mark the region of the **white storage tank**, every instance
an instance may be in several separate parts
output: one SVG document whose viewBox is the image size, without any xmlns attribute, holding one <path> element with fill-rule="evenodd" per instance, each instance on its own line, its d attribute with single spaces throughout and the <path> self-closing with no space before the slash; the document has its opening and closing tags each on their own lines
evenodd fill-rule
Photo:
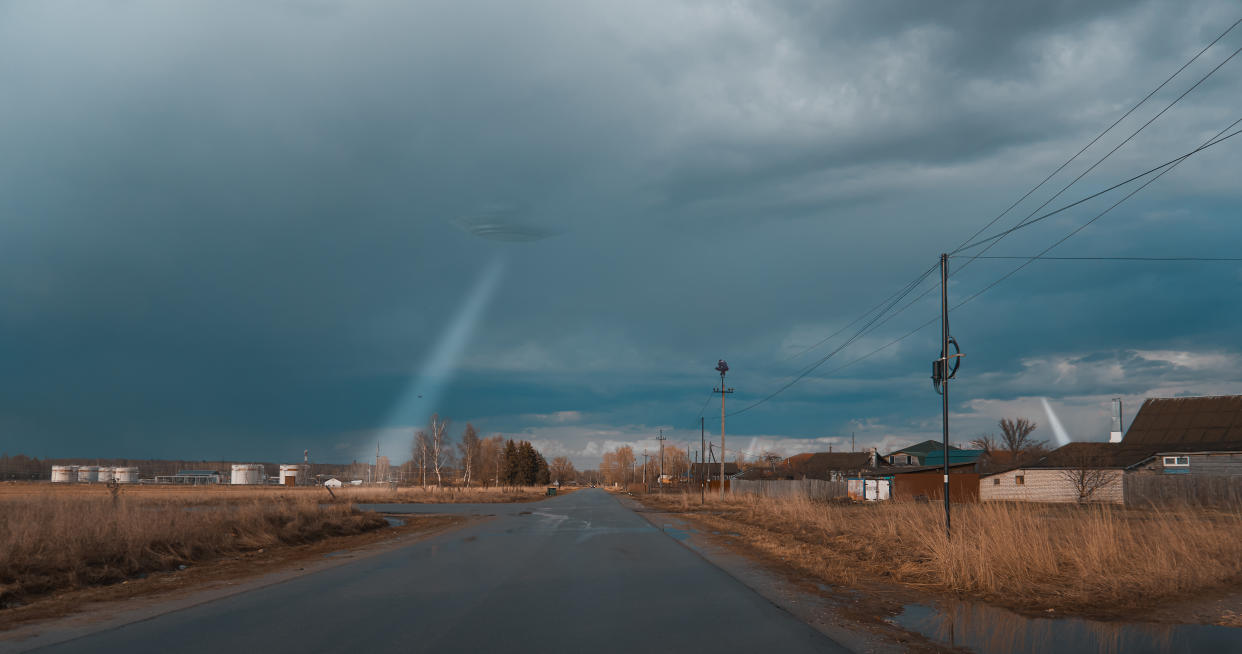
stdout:
<svg viewBox="0 0 1242 654">
<path fill-rule="evenodd" d="M 119 483 L 138 483 L 139 477 L 139 469 L 136 467 L 115 467 L 113 470 L 113 479 Z"/>
<path fill-rule="evenodd" d="M 291 486 L 303 483 L 304 477 L 303 468 L 303 464 L 282 464 L 280 467 L 280 474 L 279 478 L 280 484 Z"/>
<path fill-rule="evenodd" d="M 67 483 L 76 482 L 78 478 L 78 466 L 74 465 L 53 465 L 51 472 L 51 481 L 55 483 Z"/>
<path fill-rule="evenodd" d="M 114 473 L 114 468 L 110 466 L 100 466 L 98 474 L 97 481 L 104 482 L 108 482 L 112 481 Z"/>
<path fill-rule="evenodd" d="M 247 485 L 262 484 L 264 481 L 264 467 L 260 464 L 234 464 L 231 468 L 231 474 L 230 483 L 236 485 Z"/>
<path fill-rule="evenodd" d="M 100 470 L 99 466 L 78 466 L 78 476 L 77 478 L 79 482 L 95 482 L 99 481 L 99 474 Z"/>
</svg>

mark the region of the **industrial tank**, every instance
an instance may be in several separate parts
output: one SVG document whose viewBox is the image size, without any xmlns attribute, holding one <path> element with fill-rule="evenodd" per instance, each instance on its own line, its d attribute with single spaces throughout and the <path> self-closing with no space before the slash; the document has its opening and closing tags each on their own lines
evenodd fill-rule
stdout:
<svg viewBox="0 0 1242 654">
<path fill-rule="evenodd" d="M 78 466 L 78 481 L 83 482 L 95 482 L 99 481 L 99 474 L 100 470 L 99 466 Z"/>
<path fill-rule="evenodd" d="M 55 483 L 65 483 L 76 482 L 78 477 L 78 466 L 74 465 L 53 465 L 51 472 L 51 481 Z"/>
<path fill-rule="evenodd" d="M 112 481 L 114 474 L 114 468 L 109 466 L 100 466 L 98 472 L 97 481 L 104 482 L 108 482 Z"/>
<path fill-rule="evenodd" d="M 264 469 L 262 465 L 258 464 L 234 464 L 231 468 L 231 474 L 230 483 L 236 485 L 245 485 L 262 484 L 264 480 Z"/>
<path fill-rule="evenodd" d="M 280 484 L 289 486 L 301 484 L 304 480 L 303 464 L 282 464 L 280 467 Z"/>
<path fill-rule="evenodd" d="M 139 475 L 139 469 L 136 467 L 117 467 L 113 469 L 113 479 L 118 483 L 138 483 Z"/>
</svg>

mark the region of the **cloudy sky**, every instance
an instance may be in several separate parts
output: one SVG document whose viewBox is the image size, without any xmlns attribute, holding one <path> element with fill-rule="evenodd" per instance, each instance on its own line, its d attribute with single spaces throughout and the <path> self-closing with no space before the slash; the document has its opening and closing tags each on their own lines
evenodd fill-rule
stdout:
<svg viewBox="0 0 1242 654">
<path fill-rule="evenodd" d="M 0 2 L 0 450 L 46 456 L 296 459 L 306 447 L 319 462 L 370 457 L 377 443 L 398 459 L 432 411 L 483 430 L 531 439 L 549 455 L 568 454 L 583 468 L 620 442 L 648 446 L 661 427 L 675 445 L 697 440 L 700 411 L 718 438 L 715 360 L 728 359 L 732 409 L 750 406 L 835 349 L 865 321 L 804 353 L 910 282 L 1042 180 L 1241 16 L 1234 2 L 616 2 L 93 2 Z M 1075 440 L 1106 440 L 1110 397 L 1124 397 L 1130 415 L 1145 396 L 1242 393 L 1242 263 L 1037 261 L 954 312 L 951 330 L 968 355 L 951 392 L 955 440 L 968 441 L 1008 415 L 1034 418 L 1051 440 L 1040 398 L 1047 398 Z M 727 420 L 731 446 L 789 452 L 872 445 L 885 449 L 939 435 L 940 400 L 927 379 L 939 332 L 935 325 L 844 369 L 838 369 L 938 315 L 934 274 L 906 298 L 920 300 L 852 343 L 781 395 Z M 1242 136 L 1197 154 L 1051 252 L 1060 256 L 1239 257 Z M 1240 117 L 1241 54 L 1047 206 L 1057 208 L 1195 148 Z M 1242 45 L 1241 25 L 987 233 L 1018 223 Z M 1006 237 L 989 255 L 1034 255 L 1108 207 L 1131 185 Z M 976 259 L 950 279 L 950 301 L 964 300 L 1023 262 Z"/>
</svg>

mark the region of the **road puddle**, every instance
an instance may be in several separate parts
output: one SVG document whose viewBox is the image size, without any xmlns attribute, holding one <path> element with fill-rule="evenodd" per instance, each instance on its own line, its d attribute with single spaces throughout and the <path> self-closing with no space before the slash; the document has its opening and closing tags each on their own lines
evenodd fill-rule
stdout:
<svg viewBox="0 0 1242 654">
<path fill-rule="evenodd" d="M 1129 623 L 1101 621 L 1078 618 L 1026 617 L 1002 608 L 965 602 L 947 602 L 938 607 L 916 604 L 907 605 L 892 622 L 944 645 L 965 648 L 978 654 L 1019 654 L 1043 652 L 1062 654 L 1160 654 L 1176 652 L 1209 652 L 1242 651 L 1242 629 L 1210 625 L 1170 625 L 1151 623 Z"/>
</svg>

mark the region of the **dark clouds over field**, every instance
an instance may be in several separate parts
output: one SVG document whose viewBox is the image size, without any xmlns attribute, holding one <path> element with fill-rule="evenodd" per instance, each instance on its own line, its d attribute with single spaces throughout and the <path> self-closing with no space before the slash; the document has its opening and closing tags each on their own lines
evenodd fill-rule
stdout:
<svg viewBox="0 0 1242 654">
<path fill-rule="evenodd" d="M 0 408 L 0 450 L 55 456 L 295 458 L 308 446 L 320 461 L 365 456 L 379 438 L 394 457 L 431 410 L 494 432 L 519 434 L 590 465 L 602 448 L 650 437 L 662 426 L 677 442 L 691 439 L 719 357 L 728 358 L 738 407 L 762 397 L 839 341 L 790 360 L 915 277 L 1025 192 L 1239 17 L 1228 2 L 1006 3 L 535 3 L 137 2 L 90 5 L 42 1 L 0 5 Z M 1048 397 L 1076 438 L 1106 438 L 1108 398 L 1124 395 L 1131 409 L 1147 394 L 1242 393 L 1238 264 L 1037 262 L 957 312 L 952 329 L 969 355 L 951 397 L 963 441 L 1010 414 L 1046 422 L 1037 398 Z M 939 403 L 926 376 L 937 347 L 933 328 L 842 371 L 812 376 L 770 402 L 729 420 L 729 431 L 747 448 L 818 449 L 831 441 L 890 445 L 937 435 Z M 1191 159 L 1056 250 L 1061 255 L 1238 256 L 1241 142 L 1229 141 Z M 1240 116 L 1241 58 L 1231 62 L 1051 206 L 1072 200 L 1192 149 Z M 998 226 L 1014 223 L 1242 44 L 1240 27 L 1050 185 Z M 1112 203 L 1110 195 L 1007 238 L 991 254 L 1033 254 Z M 935 292 L 821 367 L 821 374 L 883 345 L 936 314 Z M 1019 263 L 977 260 L 949 285 L 960 301 Z"/>
</svg>

